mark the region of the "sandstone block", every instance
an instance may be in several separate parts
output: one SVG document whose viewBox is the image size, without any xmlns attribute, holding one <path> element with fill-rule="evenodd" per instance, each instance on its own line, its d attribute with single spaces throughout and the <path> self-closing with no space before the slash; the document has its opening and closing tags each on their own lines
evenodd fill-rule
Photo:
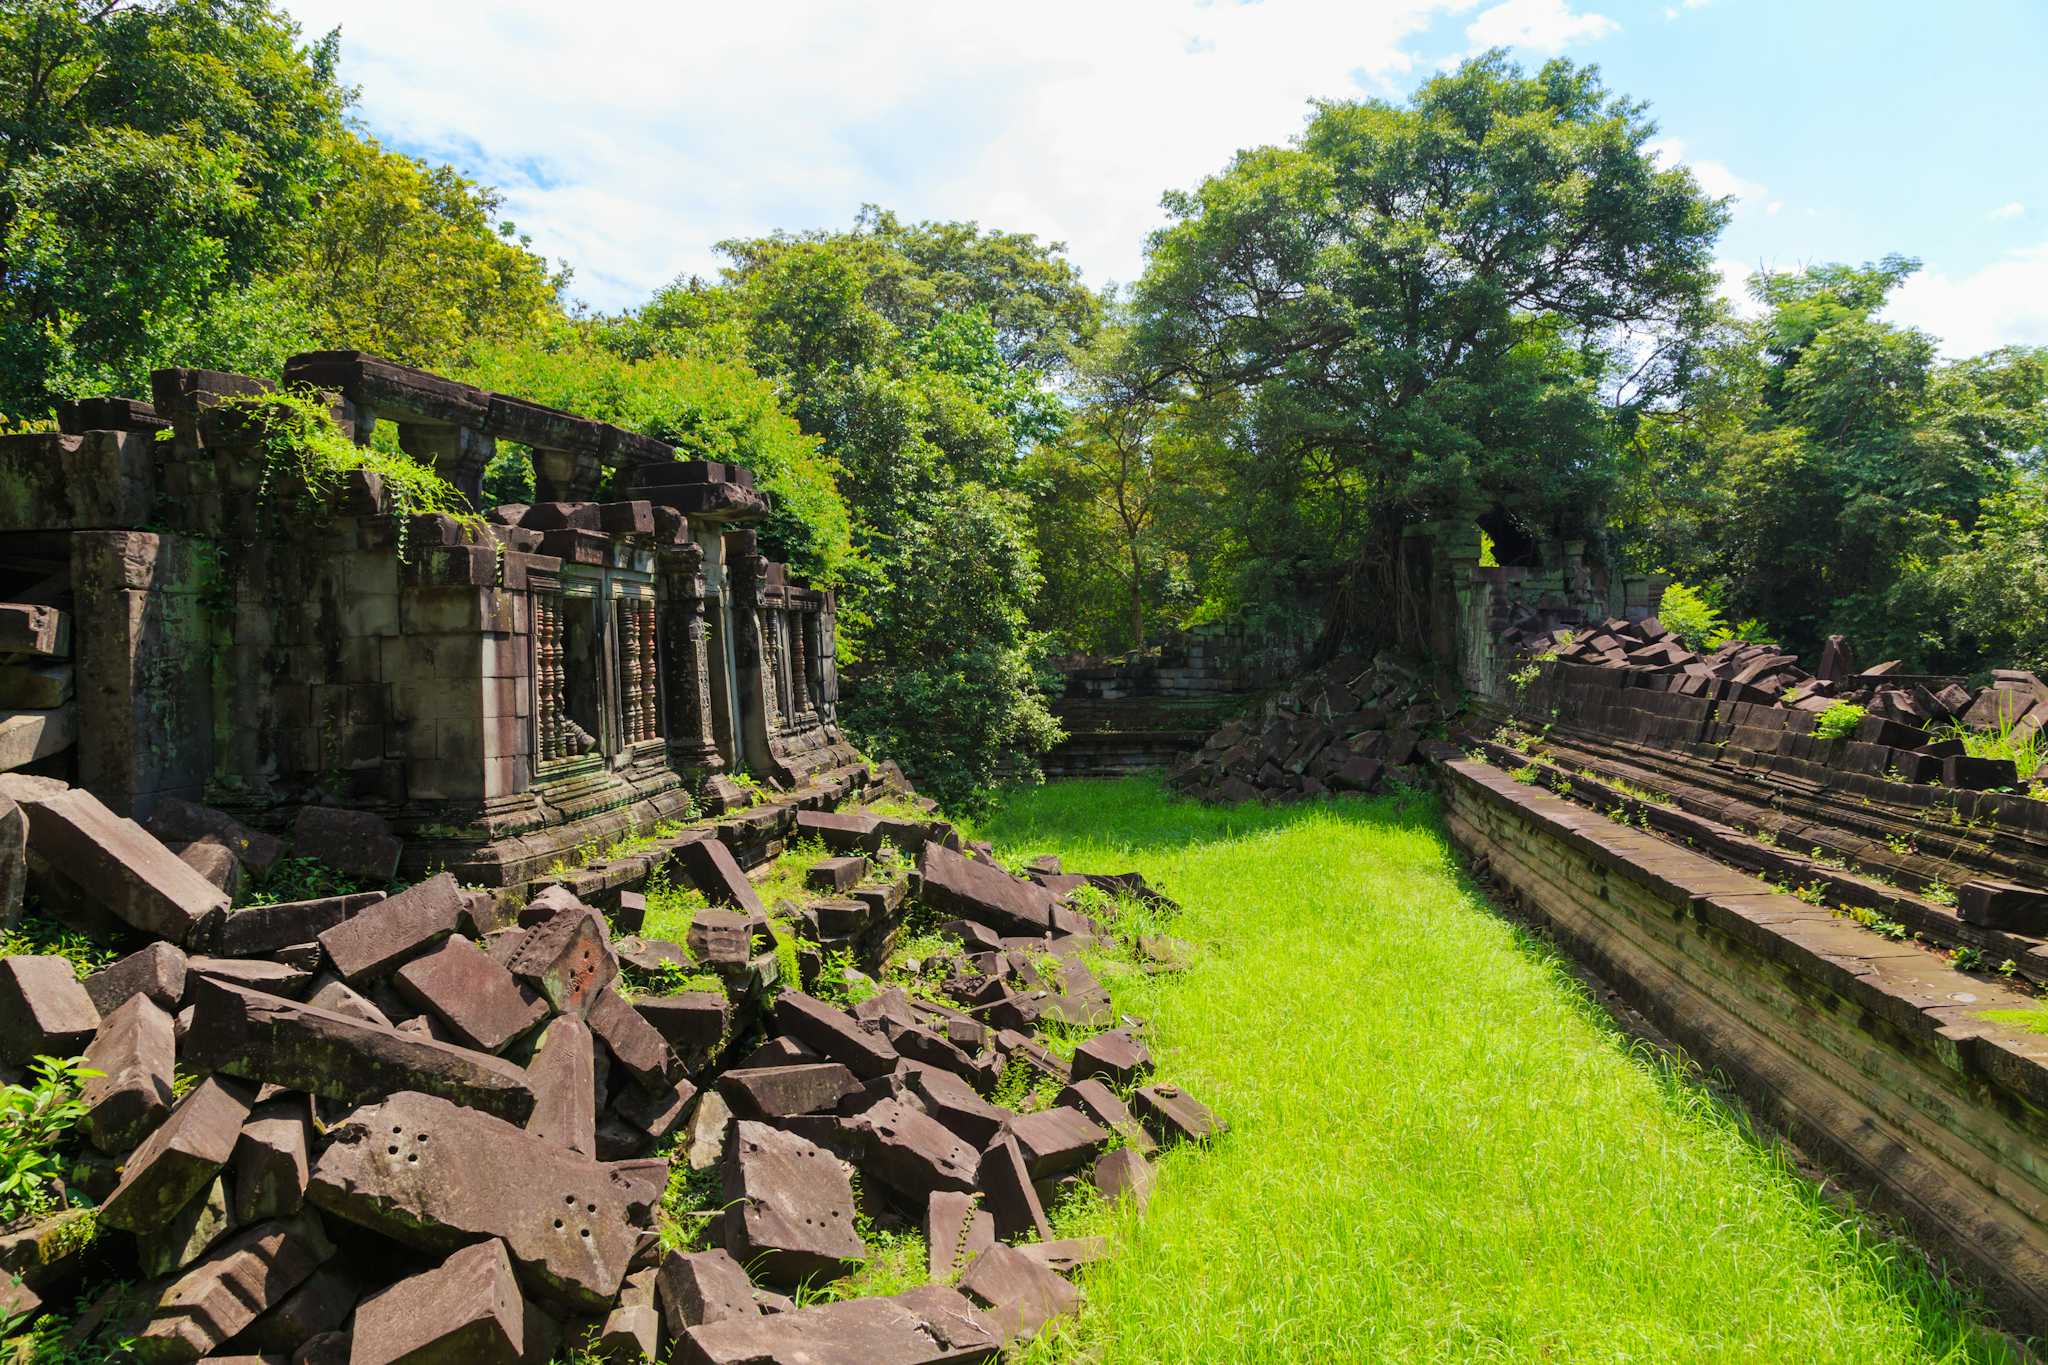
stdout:
<svg viewBox="0 0 2048 1365">
<path fill-rule="evenodd" d="M 382 817 L 373 813 L 322 806 L 309 806 L 302 808 L 293 825 L 291 844 L 296 855 L 315 859 L 338 872 L 359 881 L 388 882 L 395 876 L 402 846 Z"/>
<path fill-rule="evenodd" d="M 101 1205 L 100 1218 L 107 1225 L 140 1233 L 160 1227 L 211 1181 L 231 1156 L 250 1108 L 251 1095 L 244 1087 L 211 1076 L 197 1085 L 127 1160 L 120 1183 Z"/>
<path fill-rule="evenodd" d="M 212 951 L 227 958 L 267 954 L 292 945 L 314 942 L 325 932 L 367 908 L 386 899 L 384 892 L 374 891 L 249 907 L 232 911 L 220 924 L 213 938 Z"/>
<path fill-rule="evenodd" d="M 718 1077 L 717 1086 L 732 1112 L 746 1119 L 771 1119 L 800 1114 L 831 1112 L 845 1096 L 860 1090 L 860 1082 L 846 1067 L 834 1062 L 730 1069 Z"/>
<path fill-rule="evenodd" d="M 754 1318 L 737 1318 L 690 1329 L 681 1342 L 677 1359 L 701 1365 L 760 1365 L 764 1362 L 843 1362 L 847 1365 L 922 1365 L 989 1360 L 1003 1342 L 996 1326 L 957 1291 L 941 1286 L 924 1286 L 895 1296 L 859 1299 L 820 1305 Z"/>
<path fill-rule="evenodd" d="M 233 1153 L 234 1186 L 233 1205 L 235 1222 L 244 1224 L 296 1214 L 302 1207 L 310 1173 L 312 1133 L 305 1096 L 270 1099 L 255 1106 L 242 1128 Z"/>
<path fill-rule="evenodd" d="M 979 1154 L 939 1122 L 911 1104 L 892 1098 L 879 1101 L 847 1121 L 847 1130 L 858 1137 L 862 1151 L 861 1170 L 907 1198 L 914 1205 L 925 1203 L 932 1193 L 942 1190 L 970 1191 L 976 1188 Z"/>
<path fill-rule="evenodd" d="M 661 1086 L 680 1069 L 678 1059 L 661 1034 L 615 990 L 607 988 L 598 992 L 589 1004 L 585 1017 L 593 1032 L 611 1055 L 637 1082 L 650 1087 Z"/>
<path fill-rule="evenodd" d="M 109 1014 L 133 995 L 142 994 L 166 1012 L 178 1010 L 185 991 L 187 964 L 186 954 L 174 945 L 159 941 L 117 960 L 85 980 L 84 989 L 102 1015 Z"/>
<path fill-rule="evenodd" d="M 26 955 L 0 958 L 0 1063 L 20 1065 L 38 1056 L 70 1058 L 83 1052 L 101 1025 L 98 1012 L 67 958 L 52 956 Z"/>
<path fill-rule="evenodd" d="M 733 1124 L 723 1165 L 724 1193 L 729 1205 L 722 1221 L 725 1247 L 743 1264 L 753 1266 L 772 1284 L 795 1284 L 805 1279 L 827 1280 L 849 1272 L 864 1259 L 865 1249 L 855 1229 L 851 1182 L 845 1169 L 829 1153 L 798 1135 L 744 1119 Z"/>
<path fill-rule="evenodd" d="M 531 928 L 507 965 L 513 976 L 545 997 L 557 1011 L 581 1014 L 587 1010 L 593 997 L 616 978 L 619 966 L 608 944 L 605 923 L 596 912 L 580 907 L 561 911 Z"/>
<path fill-rule="evenodd" d="M 149 934 L 183 944 L 209 928 L 226 910 L 230 899 L 134 822 L 116 815 L 87 790 L 70 789 L 17 797 L 28 814 L 28 853 L 31 864 L 69 896 L 74 896 Z"/>
<path fill-rule="evenodd" d="M 86 1065 L 101 1074 L 86 1081 L 80 1096 L 87 1109 L 86 1127 L 93 1146 L 106 1153 L 129 1151 L 164 1120 L 173 1105 L 172 1081 L 176 1061 L 173 1018 L 144 995 L 136 994 L 106 1017 L 85 1053 Z"/>
<path fill-rule="evenodd" d="M 351 1365 L 435 1365 L 520 1365 L 527 1337 L 526 1308 L 505 1243 L 495 1238 L 458 1250 L 435 1269 L 410 1277 L 364 1299 L 356 1309 L 352 1334 Z"/>
<path fill-rule="evenodd" d="M 696 1253 L 670 1252 L 661 1263 L 656 1284 L 656 1298 L 669 1338 L 680 1341 L 689 1328 L 725 1321 L 759 1316 L 752 1285 L 744 1269 L 727 1251 L 715 1249 Z"/>
<path fill-rule="evenodd" d="M 205 1357 L 287 1296 L 334 1253 L 317 1220 L 306 1216 L 297 1219 L 264 1223 L 238 1234 L 172 1284 L 162 1295 L 157 1308 L 134 1345 L 134 1354 L 147 1365 L 179 1365 Z"/>
<path fill-rule="evenodd" d="M 978 1207 L 973 1194 L 954 1191 L 942 1191 L 932 1194 L 928 1203 L 925 1227 L 928 1252 L 928 1274 L 933 1283 L 948 1283 L 975 1257 L 995 1244 L 995 1227 L 993 1215 Z"/>
<path fill-rule="evenodd" d="M 597 1092 L 594 1037 L 587 1023 L 573 1015 L 562 1015 L 548 1025 L 526 1070 L 535 1098 L 534 1110 L 525 1123 L 525 1131 L 589 1157 L 597 1154 Z"/>
<path fill-rule="evenodd" d="M 892 1073 L 900 1059 L 894 1047 L 877 1032 L 872 1032 L 846 1013 L 796 990 L 785 990 L 777 996 L 775 1007 L 776 1022 L 782 1031 L 827 1058 L 847 1066 L 856 1076 L 866 1080 Z"/>
<path fill-rule="evenodd" d="M 405 960 L 455 932 L 465 904 L 453 876 L 444 872 L 403 892 L 371 906 L 318 935 L 318 940 L 339 974 L 352 985 L 389 973 Z"/>
<path fill-rule="evenodd" d="M 1006 1344 L 1032 1338 L 1050 1319 L 1075 1312 L 1079 1306 L 1079 1292 L 1058 1274 L 1013 1247 L 998 1245 L 977 1256 L 959 1282 L 960 1292 L 986 1309 Z"/>
<path fill-rule="evenodd" d="M 703 839 L 679 845 L 672 855 L 695 885 L 713 904 L 731 905 L 752 917 L 766 913 L 757 894 L 725 844 L 720 839 Z"/>
<path fill-rule="evenodd" d="M 393 984 L 401 997 L 434 1015 L 463 1046 L 495 1053 L 546 1018 L 547 1006 L 538 996 L 523 991 L 509 970 L 493 960 L 467 938 L 453 934 L 436 947 L 405 963 L 393 975 Z"/>
</svg>

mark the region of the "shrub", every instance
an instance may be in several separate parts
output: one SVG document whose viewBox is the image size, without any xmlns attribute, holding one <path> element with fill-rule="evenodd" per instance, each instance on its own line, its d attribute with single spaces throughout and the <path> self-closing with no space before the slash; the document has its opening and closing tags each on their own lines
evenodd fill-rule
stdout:
<svg viewBox="0 0 2048 1365">
<path fill-rule="evenodd" d="M 0 1226 L 27 1215 L 45 1212 L 57 1203 L 50 1185 L 63 1168 L 59 1148 L 87 1113 L 80 1094 L 84 1081 L 101 1074 L 86 1067 L 82 1057 L 67 1059 L 40 1057 L 33 1063 L 31 1084 L 0 1087 Z"/>
<path fill-rule="evenodd" d="M 1821 738 L 1831 740 L 1845 739 L 1852 736 L 1867 713 L 1865 707 L 1845 702 L 1836 702 L 1818 716 L 1815 722 L 1814 733 Z"/>
<path fill-rule="evenodd" d="M 1679 582 L 1673 582 L 1666 587 L 1660 599 L 1657 616 L 1660 623 L 1675 634 L 1689 650 L 1713 649 L 1732 636 L 1727 623 L 1699 591 Z"/>
</svg>

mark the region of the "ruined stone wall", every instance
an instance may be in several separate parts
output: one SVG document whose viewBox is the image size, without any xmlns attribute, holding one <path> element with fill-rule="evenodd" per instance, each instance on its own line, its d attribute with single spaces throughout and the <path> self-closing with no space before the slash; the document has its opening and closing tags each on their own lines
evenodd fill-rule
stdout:
<svg viewBox="0 0 2048 1365">
<path fill-rule="evenodd" d="M 1833 1169 L 1847 1173 L 1939 1251 L 1967 1265 L 2020 1324 L 2048 1321 L 2048 1038 L 1987 1021 L 1986 1010 L 2027 1007 L 2031 999 L 2014 989 L 1956 972 L 1915 944 L 1895 942 L 1684 849 L 1448 752 L 1441 755 L 1449 831 L 1474 862 L 1547 923 L 1625 999 L 1702 1063 L 1733 1079 L 1753 1108 Z"/>
</svg>

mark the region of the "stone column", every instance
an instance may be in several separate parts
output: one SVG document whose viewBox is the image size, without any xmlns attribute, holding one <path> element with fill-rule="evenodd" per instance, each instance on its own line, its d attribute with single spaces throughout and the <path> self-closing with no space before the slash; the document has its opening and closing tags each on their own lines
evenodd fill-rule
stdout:
<svg viewBox="0 0 2048 1365">
<path fill-rule="evenodd" d="M 484 471 L 496 453 L 495 439 L 468 427 L 443 426 L 401 421 L 397 424 L 400 446 L 408 454 L 428 464 L 466 496 L 473 508 L 481 508 L 483 501 L 481 485 Z"/>
<path fill-rule="evenodd" d="M 662 687 L 665 700 L 664 734 L 676 765 L 716 770 L 724 768 L 713 727 L 711 661 L 702 548 L 687 543 L 662 549 L 659 562 L 659 599 L 660 627 L 657 633 Z"/>
<path fill-rule="evenodd" d="M 537 502 L 590 502 L 596 500 L 602 471 L 602 464 L 594 451 L 587 453 L 535 448 L 532 457 L 534 470 Z"/>
</svg>

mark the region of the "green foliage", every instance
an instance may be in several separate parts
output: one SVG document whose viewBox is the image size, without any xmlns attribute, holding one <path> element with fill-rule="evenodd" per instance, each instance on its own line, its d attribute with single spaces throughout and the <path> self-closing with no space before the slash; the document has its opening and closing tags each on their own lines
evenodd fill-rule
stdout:
<svg viewBox="0 0 2048 1365">
<path fill-rule="evenodd" d="M 357 893 L 370 888 L 310 857 L 281 857 L 260 877 L 249 878 L 239 899 L 240 906 L 255 906 Z"/>
<path fill-rule="evenodd" d="M 50 1187 L 63 1170 L 63 1151 L 87 1112 L 80 1093 L 86 1080 L 103 1074 L 86 1066 L 84 1057 L 65 1059 L 39 1056 L 31 1066 L 31 1084 L 0 1086 L 0 1227 L 26 1215 L 47 1212 L 58 1206 L 57 1196 Z"/>
<path fill-rule="evenodd" d="M 1816 716 L 1814 723 L 1814 734 L 1821 739 L 1836 740 L 1851 738 L 1866 715 L 1866 707 L 1846 702 L 1835 702 Z"/>
<path fill-rule="evenodd" d="M 239 346 L 238 329 L 208 318 L 217 310 L 249 317 L 248 290 L 291 259 L 294 235 L 314 215 L 319 194 L 333 182 L 345 93 L 335 80 L 333 39 L 302 49 L 296 27 L 264 0 L 82 4 L 69 0 L 18 0 L 0 8 L 0 280 L 0 425 L 45 421 L 56 397 L 88 392 L 148 393 L 147 372 L 209 334 Z"/>
<path fill-rule="evenodd" d="M 41 955 L 62 957 L 71 963 L 78 978 L 82 980 L 113 962 L 120 954 L 87 934 L 54 920 L 30 913 L 0 933 L 0 957 Z"/>
<path fill-rule="evenodd" d="M 1666 587 L 1660 599 L 1657 616 L 1659 622 L 1674 633 L 1688 649 L 1703 650 L 1719 647 L 1730 635 L 1726 621 L 1698 591 L 1682 583 L 1674 582 Z"/>
<path fill-rule="evenodd" d="M 1139 343 L 1156 374 L 1230 407 L 1228 500 L 1216 507 L 1254 572 L 1232 594 L 1283 598 L 1304 580 L 1328 586 L 1368 635 L 1392 619 L 1401 532 L 1420 521 L 1471 522 L 1503 505 L 1540 529 L 1584 533 L 1586 513 L 1601 507 L 1618 471 L 1603 386 L 1622 388 L 1638 406 L 1670 392 L 1681 343 L 1704 323 L 1713 283 L 1712 242 L 1726 214 L 1682 169 L 1661 171 L 1644 147 L 1654 131 L 1641 106 L 1608 93 L 1594 70 L 1555 60 L 1529 76 L 1496 51 L 1426 83 L 1409 102 L 1323 102 L 1295 145 L 1241 151 L 1227 170 L 1165 200 L 1172 222 L 1153 236 L 1136 299 Z M 1657 337 L 1648 355 L 1630 348 L 1621 333 L 1631 328 Z"/>
</svg>

